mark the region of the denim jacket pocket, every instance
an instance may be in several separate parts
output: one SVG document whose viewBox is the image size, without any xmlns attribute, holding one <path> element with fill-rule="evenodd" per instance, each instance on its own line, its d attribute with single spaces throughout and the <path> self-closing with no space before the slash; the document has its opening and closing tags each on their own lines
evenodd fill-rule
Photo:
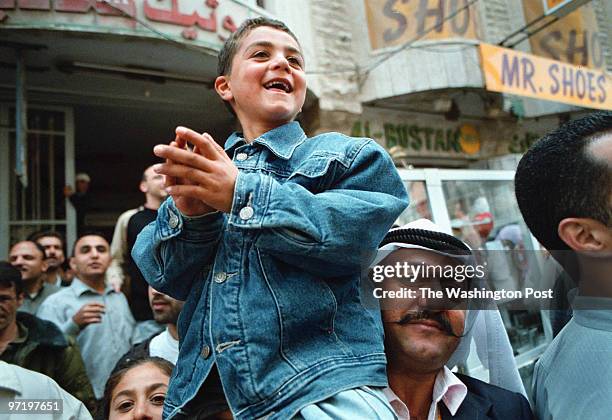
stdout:
<svg viewBox="0 0 612 420">
<path fill-rule="evenodd" d="M 311 276 L 296 268 L 277 260 L 273 256 L 262 253 L 260 261 L 262 273 L 275 300 L 280 319 L 281 332 L 280 345 L 283 357 L 298 371 L 302 371 L 326 359 L 347 355 L 347 348 L 337 340 L 334 327 L 338 306 L 334 293 L 324 280 Z M 312 346 L 316 348 L 307 348 Z"/>
<path fill-rule="evenodd" d="M 333 153 L 320 153 L 312 156 L 297 167 L 288 178 L 287 181 L 297 182 L 301 184 L 311 191 L 314 192 L 325 190 L 329 184 L 333 183 L 336 177 L 334 175 L 339 165 L 346 166 L 341 156 Z"/>
</svg>

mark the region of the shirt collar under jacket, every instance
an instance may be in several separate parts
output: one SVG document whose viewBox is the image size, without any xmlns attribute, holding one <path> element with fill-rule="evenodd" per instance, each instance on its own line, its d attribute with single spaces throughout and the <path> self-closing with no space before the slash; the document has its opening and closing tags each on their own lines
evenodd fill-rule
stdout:
<svg viewBox="0 0 612 420">
<path fill-rule="evenodd" d="M 290 159 L 295 149 L 307 139 L 306 135 L 298 122 L 292 121 L 267 132 L 256 138 L 252 144 L 260 144 L 268 148 L 273 154 L 282 159 L 286 160 Z M 225 145 L 225 149 L 231 157 L 234 148 L 246 143 L 242 133 L 233 132 L 227 140 Z"/>
<path fill-rule="evenodd" d="M 436 419 L 437 409 L 437 404 L 441 401 L 445 404 L 452 416 L 456 414 L 467 395 L 467 386 L 445 366 L 437 375 L 434 385 L 432 397 L 432 403 L 430 407 L 427 419 L 432 420 Z M 410 415 L 409 410 L 405 403 L 398 398 L 391 388 L 388 387 L 384 389 L 384 393 L 400 420 L 410 420 Z"/>
</svg>

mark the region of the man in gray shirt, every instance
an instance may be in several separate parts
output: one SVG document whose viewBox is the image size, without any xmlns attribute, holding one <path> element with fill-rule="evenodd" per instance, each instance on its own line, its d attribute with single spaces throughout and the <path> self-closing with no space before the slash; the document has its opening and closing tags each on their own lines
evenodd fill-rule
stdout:
<svg viewBox="0 0 612 420">
<path fill-rule="evenodd" d="M 35 242 L 27 240 L 15 243 L 11 248 L 9 254 L 9 263 L 20 271 L 24 290 L 24 299 L 19 311 L 36 315 L 40 306 L 49 296 L 58 291 L 60 288 L 45 281 L 45 274 L 47 269 L 46 254 L 44 248 Z"/>
<path fill-rule="evenodd" d="M 526 223 L 536 238 L 560 263 L 578 285 L 577 294 L 570 301 L 573 311 L 572 318 L 556 337 L 536 364 L 534 371 L 533 398 L 536 417 L 541 420 L 560 419 L 612 419 L 612 363 L 612 216 L 612 111 L 595 113 L 567 123 L 535 143 L 521 159 L 515 175 L 515 191 L 520 209 Z"/>
<path fill-rule="evenodd" d="M 102 398 L 106 381 L 119 358 L 129 350 L 135 325 L 135 321 L 131 314 L 126 298 L 121 292 L 117 292 L 110 286 L 105 286 L 105 274 L 111 260 L 109 243 L 100 235 L 93 233 L 83 235 L 76 240 L 69 266 L 77 273 L 70 287 L 64 288 L 45 301 L 39 310 L 38 316 L 56 323 L 65 334 L 75 336 L 97 399 Z"/>
</svg>

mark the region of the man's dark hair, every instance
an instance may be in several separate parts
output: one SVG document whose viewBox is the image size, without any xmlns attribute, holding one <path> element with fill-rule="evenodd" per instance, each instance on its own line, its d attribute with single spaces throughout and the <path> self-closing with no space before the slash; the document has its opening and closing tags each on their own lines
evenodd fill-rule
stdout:
<svg viewBox="0 0 612 420">
<path fill-rule="evenodd" d="M 606 134 L 612 134 L 612 111 L 594 113 L 585 117 L 568 122 L 535 143 L 520 160 L 515 177 L 515 192 L 520 210 L 528 227 L 541 244 L 550 251 L 571 249 L 558 235 L 558 225 L 564 219 L 570 217 L 580 217 L 593 219 L 612 227 L 612 210 L 609 204 L 609 199 L 612 188 L 612 172 L 608 162 L 591 154 L 588 147 Z"/>
<path fill-rule="evenodd" d="M 218 63 L 217 72 L 218 76 L 227 75 L 231 72 L 233 58 L 240 47 L 240 42 L 253 30 L 258 27 L 265 26 L 280 30 L 287 33 L 300 45 L 299 41 L 293 32 L 282 22 L 277 20 L 264 17 L 256 17 L 258 18 L 248 19 L 242 23 L 238 29 L 226 40 L 218 56 Z"/>
<path fill-rule="evenodd" d="M 23 284 L 19 270 L 6 261 L 0 261 L 0 287 L 6 288 L 15 287 L 16 296 L 18 296 L 22 293 L 23 289 Z"/>
<path fill-rule="evenodd" d="M 88 236 L 98 236 L 104 239 L 109 245 L 110 247 L 110 242 L 108 239 L 102 232 L 94 230 L 87 230 L 80 233 L 79 234 L 73 243 L 72 252 L 71 256 L 74 257 L 76 252 L 76 245 L 83 237 Z"/>
</svg>

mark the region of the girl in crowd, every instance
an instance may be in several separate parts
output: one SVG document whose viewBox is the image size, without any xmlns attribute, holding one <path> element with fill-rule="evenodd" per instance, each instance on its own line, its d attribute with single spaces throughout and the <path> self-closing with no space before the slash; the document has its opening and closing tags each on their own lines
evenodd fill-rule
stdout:
<svg viewBox="0 0 612 420">
<path fill-rule="evenodd" d="M 162 420 L 162 409 L 173 367 L 172 363 L 157 357 L 148 357 L 128 361 L 116 369 L 107 381 L 103 398 L 98 411 L 97 420 L 112 420 L 141 419 Z"/>
</svg>

